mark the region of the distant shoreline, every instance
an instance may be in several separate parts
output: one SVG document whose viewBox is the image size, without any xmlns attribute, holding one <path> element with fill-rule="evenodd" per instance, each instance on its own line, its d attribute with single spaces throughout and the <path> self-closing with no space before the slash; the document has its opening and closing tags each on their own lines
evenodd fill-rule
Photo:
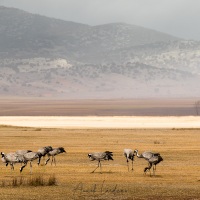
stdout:
<svg viewBox="0 0 200 200">
<path fill-rule="evenodd" d="M 200 100 L 198 98 L 168 99 L 108 99 L 85 99 L 67 100 L 57 99 L 21 98 L 4 98 L 6 97 L 0 99 L 0 116 L 197 116 L 197 111 L 195 106 L 195 102 Z M 200 116 L 200 104 L 198 110 Z"/>
</svg>

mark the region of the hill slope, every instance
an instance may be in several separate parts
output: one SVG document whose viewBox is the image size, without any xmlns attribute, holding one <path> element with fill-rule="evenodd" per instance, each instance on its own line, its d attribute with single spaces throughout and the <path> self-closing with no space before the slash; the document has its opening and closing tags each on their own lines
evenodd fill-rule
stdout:
<svg viewBox="0 0 200 200">
<path fill-rule="evenodd" d="M 129 98 L 152 97 L 170 97 L 200 96 L 200 87 L 198 83 L 200 79 L 200 42 L 194 41 L 186 41 L 163 33 L 137 26 L 120 23 L 108 24 L 96 26 L 92 26 L 50 18 L 32 14 L 17 9 L 0 7 L 0 95 L 5 96 L 11 95 L 18 96 L 42 96 L 72 98 Z"/>
</svg>

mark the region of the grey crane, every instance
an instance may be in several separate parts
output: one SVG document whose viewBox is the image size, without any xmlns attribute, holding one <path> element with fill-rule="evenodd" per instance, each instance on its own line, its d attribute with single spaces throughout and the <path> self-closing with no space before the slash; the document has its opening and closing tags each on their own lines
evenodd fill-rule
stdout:
<svg viewBox="0 0 200 200">
<path fill-rule="evenodd" d="M 139 158 L 143 158 L 148 161 L 151 157 L 161 155 L 159 153 L 147 152 L 147 151 L 142 153 L 142 154 L 139 155 L 138 152 L 137 148 L 136 150 L 135 148 L 134 153 L 136 153 L 136 156 Z"/>
<path fill-rule="evenodd" d="M 20 168 L 20 172 L 22 172 L 24 168 L 25 166 L 26 168 L 27 163 L 30 162 L 30 172 L 32 175 L 32 161 L 36 160 L 37 158 L 39 161 L 42 156 L 43 155 L 39 152 L 29 152 L 23 155 L 24 161 L 24 165 Z M 39 166 L 39 163 L 38 164 Z"/>
<path fill-rule="evenodd" d="M 29 152 L 33 152 L 30 150 L 17 150 L 15 153 L 19 155 L 23 155 Z"/>
<path fill-rule="evenodd" d="M 66 153 L 65 149 L 62 147 L 57 147 L 59 148 L 54 148 L 50 151 L 47 153 L 48 157 L 48 158 L 45 163 L 45 166 L 47 164 L 50 159 L 50 157 L 52 157 L 51 166 L 54 161 L 55 167 L 56 165 L 56 161 L 55 156 L 62 153 Z"/>
<path fill-rule="evenodd" d="M 129 172 L 129 158 L 132 162 L 132 169 L 133 171 L 133 167 L 134 155 L 135 157 L 133 150 L 131 149 L 124 149 L 124 157 L 125 155 L 127 162 L 128 170 Z"/>
<path fill-rule="evenodd" d="M 25 154 L 33 151 L 30 150 L 18 150 L 14 153 L 20 156 L 24 156 L 24 154 Z M 22 161 L 21 164 L 22 166 Z M 23 157 L 23 159 L 24 159 L 24 158 Z"/>
<path fill-rule="evenodd" d="M 2 159 L 1 157 L 2 162 L 6 164 L 6 167 L 9 163 L 10 165 L 12 170 L 14 170 L 14 164 L 17 163 L 23 163 L 24 161 L 24 160 L 23 156 L 17 154 L 12 152 L 13 153 L 9 153 L 5 154 L 4 152 L 1 152 Z"/>
<path fill-rule="evenodd" d="M 1 157 L 2 162 L 6 164 L 7 167 L 10 162 L 7 158 L 6 160 L 5 154 L 6 153 L 2 152 L 1 153 L 2 159 Z M 12 166 L 11 167 L 12 169 Z"/>
<path fill-rule="evenodd" d="M 136 153 L 136 156 L 139 158 L 143 158 L 148 161 L 149 165 L 148 167 L 144 168 L 145 173 L 147 170 L 147 168 L 151 168 L 149 160 L 152 160 L 153 161 L 155 157 L 161 156 L 160 155 L 160 153 L 147 152 L 147 151 L 142 153 L 142 154 L 139 155 L 138 152 L 137 148 L 136 150 L 135 148 L 134 153 Z"/>
<path fill-rule="evenodd" d="M 44 158 L 49 152 L 53 150 L 54 149 L 50 146 L 44 146 L 46 147 L 42 147 L 38 149 L 38 152 L 42 155 L 39 159 L 38 162 L 38 166 L 40 163 L 41 157 L 43 157 Z"/>
<path fill-rule="evenodd" d="M 113 160 L 112 155 L 113 157 L 113 153 L 109 151 L 104 151 L 106 152 L 101 152 L 89 153 L 88 156 L 89 157 L 91 161 L 97 160 L 98 161 L 98 165 L 97 168 L 94 169 L 91 173 L 94 173 L 95 171 L 99 166 L 101 171 L 101 162 L 102 160 L 106 160 L 110 161 L 108 160 Z"/>
<path fill-rule="evenodd" d="M 160 155 L 156 155 L 152 157 L 147 161 L 149 162 L 149 166 L 144 169 L 144 172 L 146 175 L 147 169 L 150 173 L 150 177 L 151 175 L 151 171 L 150 170 L 153 165 L 153 174 L 155 177 L 156 165 L 162 161 L 163 161 L 163 159 Z"/>
</svg>

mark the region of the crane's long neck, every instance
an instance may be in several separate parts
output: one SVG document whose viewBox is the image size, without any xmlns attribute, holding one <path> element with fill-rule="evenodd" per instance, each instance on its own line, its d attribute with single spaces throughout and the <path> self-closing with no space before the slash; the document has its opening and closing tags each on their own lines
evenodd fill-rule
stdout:
<svg viewBox="0 0 200 200">
<path fill-rule="evenodd" d="M 136 151 L 136 156 L 139 158 L 143 158 L 142 154 L 140 154 L 139 156 L 138 151 Z"/>
</svg>

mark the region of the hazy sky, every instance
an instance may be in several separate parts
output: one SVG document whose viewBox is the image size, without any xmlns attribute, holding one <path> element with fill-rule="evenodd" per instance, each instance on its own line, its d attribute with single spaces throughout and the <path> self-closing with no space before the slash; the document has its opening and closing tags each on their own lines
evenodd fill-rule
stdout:
<svg viewBox="0 0 200 200">
<path fill-rule="evenodd" d="M 92 25 L 96 25 L 115 22 L 123 22 L 142 26 L 153 29 L 173 35 L 188 39 L 193 39 L 200 40 L 200 0 L 0 0 L 0 5 L 19 8 L 29 12 L 66 20 Z"/>
</svg>

